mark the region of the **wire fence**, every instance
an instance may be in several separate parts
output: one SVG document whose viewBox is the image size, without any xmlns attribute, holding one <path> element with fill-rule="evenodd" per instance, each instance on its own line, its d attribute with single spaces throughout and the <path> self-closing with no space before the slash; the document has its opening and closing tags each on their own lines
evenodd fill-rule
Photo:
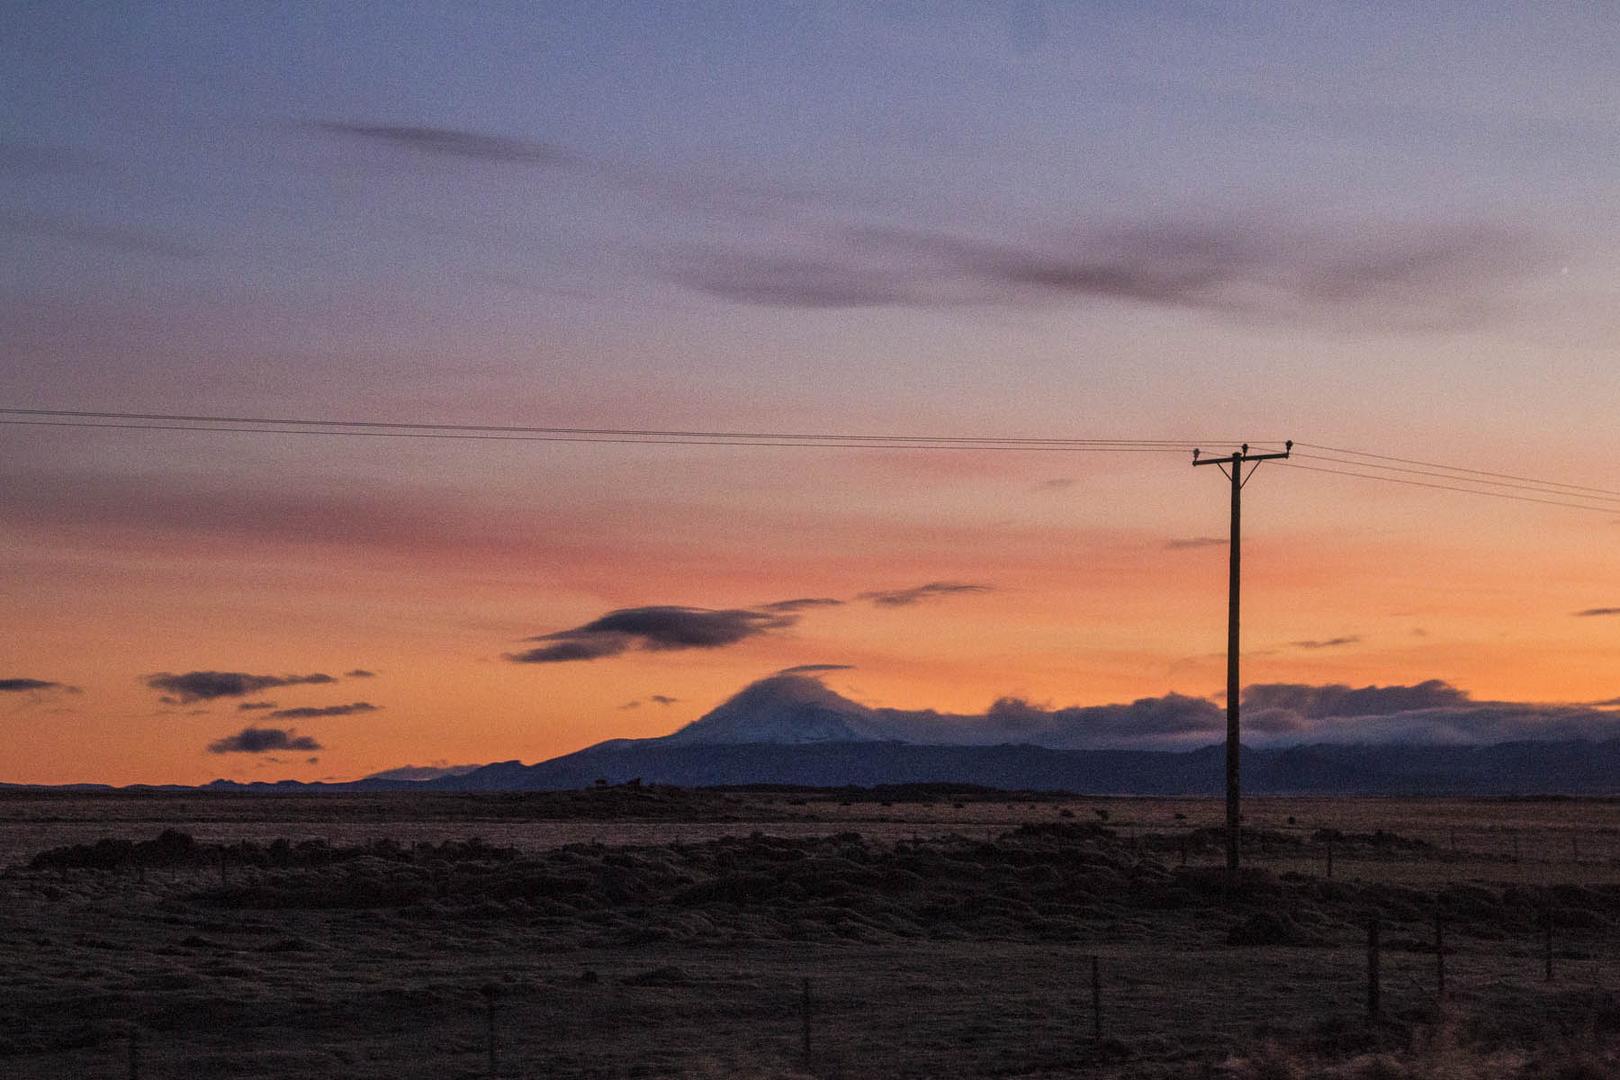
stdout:
<svg viewBox="0 0 1620 1080">
<path fill-rule="evenodd" d="M 566 982 L 466 984 L 360 998 L 322 1024 L 305 1021 L 295 1028 L 226 1022 L 213 1011 L 127 1018 L 89 1045 L 12 1058 L 8 1076 L 105 1077 L 153 1080 L 223 1076 L 417 1076 L 476 1077 L 802 1075 L 973 1075 L 1036 1069 L 1085 1071 L 1129 1060 L 1182 1057 L 1217 1061 L 1253 1040 L 1301 1030 L 1306 1016 L 1320 1029 L 1376 1028 L 1381 1022 L 1428 1022 L 1493 1006 L 1520 1021 L 1537 1010 L 1563 1010 L 1563 1026 L 1577 1028 L 1613 1011 L 1612 966 L 1580 945 L 1557 937 L 1549 979 L 1542 942 L 1520 939 L 1487 951 L 1470 942 L 1441 953 L 1419 949 L 1397 926 L 1388 926 L 1372 969 L 1366 944 L 1301 949 L 1282 957 L 1267 949 L 1272 985 L 1258 987 L 1250 971 L 1235 976 L 1217 956 L 1105 944 L 1061 947 L 1052 958 L 1071 978 L 1057 985 L 1051 967 L 1026 980 L 1002 970 L 992 990 L 910 971 L 853 970 L 849 955 L 801 955 L 798 968 L 781 962 L 736 986 L 715 963 L 570 973 Z"/>
<path fill-rule="evenodd" d="M 1056 941 L 1031 941 L 1021 935 L 828 943 L 769 940 L 716 930 L 699 942 L 588 943 L 500 920 L 410 925 L 384 912 L 291 913 L 277 925 L 306 937 L 249 950 L 224 938 L 264 917 L 219 915 L 180 944 L 185 963 L 119 963 L 138 943 L 78 935 L 69 953 L 91 984 L 87 948 L 108 956 L 123 985 L 64 992 L 57 1006 L 81 1017 L 66 1028 L 42 1014 L 52 1002 L 0 990 L 17 1020 L 11 1040 L 0 1040 L 0 1074 L 22 1077 L 363 1077 L 920 1076 L 1105 1071 L 1124 1062 L 1222 1059 L 1262 1039 L 1453 1021 L 1493 1029 L 1597 1030 L 1615 1022 L 1620 932 L 1560 891 L 1522 889 L 1520 918 L 1481 925 L 1456 908 L 1473 893 L 1462 887 L 1392 892 L 1366 920 L 1320 919 L 1308 907 L 1270 913 L 1245 907 L 1101 917 Z M 1431 842 L 1300 828 L 1247 834 L 1246 860 L 1281 874 L 1312 865 L 1317 890 L 1407 864 L 1445 867 L 1452 857 L 1541 872 L 1562 865 L 1525 844 L 1495 830 L 1475 830 L 1475 845 Z M 183 898 L 201 888 L 252 878 L 258 870 L 222 864 L 125 873 L 114 883 L 136 897 L 159 896 L 153 917 L 193 922 Z M 1213 864 L 1220 854 L 1209 829 L 1138 832 L 1128 825 L 1115 833 L 1134 858 L 1177 872 Z M 51 1030 L 55 1045 L 31 1047 L 30 1025 Z M 101 871 L 67 871 L 53 875 L 66 887 Z M 1322 874 L 1331 845 L 1337 879 Z M 1582 852 L 1582 867 L 1607 856 Z M 274 972 L 259 961 L 278 953 Z"/>
</svg>

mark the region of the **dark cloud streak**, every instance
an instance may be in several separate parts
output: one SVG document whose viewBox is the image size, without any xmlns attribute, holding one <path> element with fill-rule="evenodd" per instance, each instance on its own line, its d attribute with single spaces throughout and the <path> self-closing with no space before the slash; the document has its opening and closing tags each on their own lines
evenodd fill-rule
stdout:
<svg viewBox="0 0 1620 1080">
<path fill-rule="evenodd" d="M 314 719 L 355 715 L 379 711 L 381 707 L 362 701 L 346 704 L 311 707 L 299 707 L 277 710 L 268 714 L 271 719 Z"/>
<path fill-rule="evenodd" d="M 534 664 L 592 660 L 618 655 L 634 647 L 647 651 L 667 651 L 723 648 L 795 624 L 796 615 L 751 609 L 710 609 L 675 606 L 650 606 L 615 610 L 579 627 L 525 639 L 542 645 L 507 657 L 514 662 Z"/>
<path fill-rule="evenodd" d="M 921 602 L 955 595 L 979 593 L 993 591 L 989 585 L 939 581 L 904 589 L 864 592 L 857 597 L 882 607 L 895 607 L 910 606 Z"/>
<path fill-rule="evenodd" d="M 843 605 L 844 601 L 832 598 L 797 598 L 760 605 L 761 610 L 780 612 L 796 612 L 816 608 L 838 606 Z"/>
<path fill-rule="evenodd" d="M 0 234 L 42 237 L 121 254 L 150 255 L 173 259 L 193 259 L 207 254 L 203 249 L 145 230 L 124 226 L 87 223 L 57 216 L 0 213 Z"/>
<path fill-rule="evenodd" d="M 58 682 L 24 677 L 0 678 L 0 693 L 28 693 L 51 692 L 77 693 L 79 689 Z"/>
<path fill-rule="evenodd" d="M 167 703 L 187 704 L 198 701 L 207 701 L 227 697 L 242 697 L 270 688 L 300 685 L 323 685 L 338 682 L 334 677 L 321 673 L 301 675 L 256 675 L 240 672 L 192 671 L 181 674 L 158 673 L 146 677 L 144 681 L 149 688 L 163 692 Z"/>
<path fill-rule="evenodd" d="M 1534 263 L 1534 245 L 1524 231 L 1483 224 L 1423 228 L 1370 225 L 1337 230 L 1232 215 L 1220 218 L 1086 226 L 1033 241 L 979 239 L 937 232 L 891 228 L 849 230 L 837 252 L 806 259 L 782 254 L 712 253 L 674 275 L 679 284 L 740 303 L 815 309 L 879 306 L 944 307 L 966 304 L 1032 305 L 1081 300 L 1114 301 L 1171 309 L 1199 309 L 1252 317 L 1318 316 L 1359 309 L 1435 319 L 1462 309 L 1475 317 L 1505 282 Z"/>
<path fill-rule="evenodd" d="M 792 666 L 776 672 L 774 677 L 811 674 L 837 671 L 854 670 L 855 665 L 847 664 L 823 663 L 813 663 Z"/>
<path fill-rule="evenodd" d="M 315 124 L 316 129 L 338 136 L 381 142 L 427 155 L 450 157 L 486 162 L 539 166 L 561 166 L 573 163 L 572 156 L 554 144 L 458 129 L 422 125 L 374 124 L 328 121 Z"/>
<path fill-rule="evenodd" d="M 209 743 L 207 749 L 211 754 L 245 753 L 256 754 L 280 751 L 316 751 L 324 749 L 313 737 L 297 735 L 296 729 L 264 728 L 249 726 L 234 734 Z"/>
<path fill-rule="evenodd" d="M 1337 648 L 1357 644 L 1362 640 L 1359 636 L 1341 636 L 1325 639 L 1300 640 L 1289 643 L 1291 647 L 1306 650 L 1317 650 Z"/>
</svg>

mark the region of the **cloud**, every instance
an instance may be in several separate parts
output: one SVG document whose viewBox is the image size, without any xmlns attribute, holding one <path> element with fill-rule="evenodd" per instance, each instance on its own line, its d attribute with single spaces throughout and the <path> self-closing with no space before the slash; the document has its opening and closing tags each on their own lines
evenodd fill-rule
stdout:
<svg viewBox="0 0 1620 1080">
<path fill-rule="evenodd" d="M 1597 617 L 1620 616 L 1620 607 L 1595 607 L 1573 613 L 1577 617 Z"/>
<path fill-rule="evenodd" d="M 822 664 L 804 664 L 789 667 L 776 672 L 776 676 L 789 676 L 848 670 L 854 670 L 856 665 L 844 664 L 820 663 Z"/>
<path fill-rule="evenodd" d="M 377 677 L 377 673 L 369 670 L 356 668 L 345 672 L 345 678 L 366 679 Z"/>
<path fill-rule="evenodd" d="M 769 603 L 760 606 L 761 610 L 783 612 L 793 612 L 822 607 L 840 606 L 844 604 L 842 600 L 831 598 L 798 598 Z"/>
<path fill-rule="evenodd" d="M 1175 309 L 1199 309 L 1246 316 L 1321 315 L 1355 308 L 1433 317 L 1451 307 L 1477 315 L 1479 305 L 1532 263 L 1529 238 L 1521 231 L 1482 222 L 1426 228 L 1365 221 L 1337 228 L 1284 222 L 1255 215 L 1233 214 L 1204 218 L 1085 224 L 1065 230 L 1048 228 L 1038 239 L 987 239 L 913 229 L 869 228 L 848 230 L 835 248 L 806 257 L 780 253 L 713 253 L 674 276 L 685 286 L 736 302 L 812 309 L 874 306 L 1029 305 L 1079 301 L 1112 301 Z"/>
<path fill-rule="evenodd" d="M 298 685 L 316 685 L 336 683 L 336 679 L 322 672 L 303 675 L 254 675 L 240 672 L 192 671 L 181 674 L 159 673 L 144 677 L 149 688 L 164 692 L 166 704 L 184 704 L 221 698 L 246 696 L 271 688 Z"/>
<path fill-rule="evenodd" d="M 1069 489 L 1079 482 L 1076 478 L 1064 477 L 1058 477 L 1043 481 L 1036 485 L 1033 490 L 1040 491 L 1053 491 Z"/>
<path fill-rule="evenodd" d="M 1187 550 L 1211 547 L 1226 547 L 1229 542 L 1226 538 L 1212 537 L 1190 537 L 1188 538 L 1174 538 L 1166 542 L 1164 546 L 1166 550 Z"/>
<path fill-rule="evenodd" d="M 649 703 L 664 706 L 669 706 L 677 703 L 681 700 L 671 696 L 659 694 L 653 694 L 644 699 L 634 699 L 617 707 L 621 710 L 633 710 L 639 708 L 644 704 Z"/>
<path fill-rule="evenodd" d="M 677 606 L 648 606 L 615 610 L 579 627 L 523 639 L 538 646 L 505 656 L 511 662 L 533 664 L 585 661 L 617 656 L 629 650 L 660 651 L 722 648 L 796 625 L 801 612 L 845 604 L 843 600 L 821 597 L 805 597 L 767 603 L 751 608 L 717 609 Z M 959 594 L 992 591 L 988 585 L 951 582 L 934 582 L 911 588 L 860 593 L 856 599 L 887 607 L 900 607 Z"/>
<path fill-rule="evenodd" d="M 1336 648 L 1360 643 L 1362 639 L 1358 636 L 1340 636 L 1327 639 L 1315 640 L 1300 640 L 1289 643 L 1291 647 L 1307 650 L 1316 650 Z"/>
<path fill-rule="evenodd" d="M 666 738 L 675 743 L 800 742 L 867 740 L 937 745 L 980 745 L 1028 744 L 1063 749 L 1090 749 L 1114 746 L 1197 746 L 1213 741 L 1224 728 L 1224 711 L 1209 700 L 1174 694 L 1124 704 L 1049 709 L 1015 697 L 1001 697 L 981 714 L 945 714 L 930 710 L 908 710 L 868 706 L 845 698 L 825 686 L 815 675 L 828 670 L 843 670 L 847 665 L 801 665 L 755 682 L 703 717 Z"/>
<path fill-rule="evenodd" d="M 1465 691 L 1437 679 L 1413 685 L 1350 687 L 1346 685 L 1264 684 L 1246 687 L 1242 699 L 1246 732 L 1254 732 L 1260 742 L 1403 743 L 1475 745 L 1525 740 L 1620 739 L 1620 718 L 1590 706 L 1524 702 L 1475 700 Z"/>
<path fill-rule="evenodd" d="M 269 717 L 273 719 L 312 719 L 348 716 L 379 711 L 380 707 L 368 702 L 361 701 L 348 704 L 342 704 L 320 707 L 303 707 L 280 709 L 270 713 Z"/>
<path fill-rule="evenodd" d="M 675 606 L 650 606 L 615 610 L 577 628 L 533 637 L 526 641 L 548 643 L 507 657 L 518 663 L 554 663 L 597 659 L 617 655 L 635 647 L 649 651 L 723 648 L 795 624 L 797 616 L 765 610 L 741 609 L 710 609 Z"/>
<path fill-rule="evenodd" d="M 594 660 L 620 654 L 630 648 L 631 640 L 627 638 L 602 636 L 597 638 L 565 641 L 506 655 L 513 662 L 530 664 L 555 663 Z"/>
<path fill-rule="evenodd" d="M 909 606 L 920 602 L 955 595 L 993 591 L 988 585 L 950 582 L 933 582 L 906 589 L 867 592 L 859 594 L 858 598 L 880 606 L 891 607 Z"/>
<path fill-rule="evenodd" d="M 458 129 L 418 125 L 372 124 L 327 121 L 314 125 L 317 129 L 334 135 L 384 143 L 427 155 L 459 158 L 487 162 L 545 166 L 561 166 L 573 163 L 573 157 L 554 144 Z"/>
<path fill-rule="evenodd" d="M 53 681 L 22 677 L 0 678 L 0 693 L 29 693 L 56 692 L 74 694 L 80 693 L 79 688 Z"/>
<path fill-rule="evenodd" d="M 237 705 L 237 709 L 240 711 L 272 710 L 278 707 L 276 702 L 270 701 L 256 701 L 254 702 L 244 702 Z"/>
<path fill-rule="evenodd" d="M 704 265 L 678 273 L 675 279 L 684 286 L 730 301 L 760 305 L 820 309 L 840 309 L 896 305 L 913 306 L 923 299 L 902 281 L 879 271 L 858 269 L 847 264 L 771 257 L 735 256 L 710 258 Z"/>
<path fill-rule="evenodd" d="M 324 749 L 314 738 L 297 734 L 295 729 L 266 728 L 249 726 L 234 734 L 209 743 L 207 749 L 212 754 L 243 753 L 255 754 L 289 750 L 304 751 L 315 751 Z"/>
<path fill-rule="evenodd" d="M 204 250 L 155 233 L 121 226 L 88 223 L 57 216 L 8 213 L 0 213 L 0 233 L 48 238 L 86 247 L 124 254 L 152 255 L 174 259 L 192 259 L 207 254 Z"/>
<path fill-rule="evenodd" d="M 367 775 L 364 779 L 423 781 L 449 776 L 465 775 L 484 766 L 477 764 L 452 765 L 442 760 L 429 765 L 405 765 Z"/>
<path fill-rule="evenodd" d="M 1225 730 L 1225 710 L 1212 699 L 1172 693 L 1123 703 L 1055 708 L 1015 696 L 998 697 L 983 713 L 957 714 L 867 706 L 839 695 L 813 676 L 822 665 L 807 665 L 755 682 L 709 713 L 667 738 L 676 743 L 790 742 L 886 740 L 935 745 L 1027 744 L 1057 749 L 1187 749 L 1218 744 Z M 1243 691 L 1243 738 L 1247 745 L 1370 744 L 1478 745 L 1527 740 L 1620 739 L 1620 714 L 1591 706 L 1475 700 L 1465 691 L 1436 679 L 1410 685 L 1352 687 L 1340 684 L 1255 684 Z"/>
<path fill-rule="evenodd" d="M 1312 685 L 1308 684 L 1257 684 L 1244 688 L 1241 700 L 1244 709 L 1289 711 L 1310 719 L 1388 714 L 1459 706 L 1470 702 L 1469 694 L 1442 680 L 1432 679 L 1413 685 L 1369 686 L 1355 689 L 1343 684 Z"/>
</svg>

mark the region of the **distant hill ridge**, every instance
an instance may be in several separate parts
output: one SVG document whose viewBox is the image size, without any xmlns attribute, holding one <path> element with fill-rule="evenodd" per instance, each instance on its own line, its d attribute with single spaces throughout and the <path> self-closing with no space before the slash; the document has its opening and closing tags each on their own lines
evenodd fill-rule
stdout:
<svg viewBox="0 0 1620 1080">
<path fill-rule="evenodd" d="M 205 789 L 272 793 L 306 791 L 492 791 L 561 790 L 631 781 L 687 787 L 766 785 L 837 787 L 915 784 L 965 784 L 1009 790 L 1056 790 L 1101 794 L 1208 797 L 1224 790 L 1224 751 L 1216 745 L 1171 749 L 1121 749 L 1082 745 L 1100 725 L 1126 731 L 1138 725 L 1174 735 L 1207 738 L 1216 706 L 1204 700 L 1173 695 L 1122 705 L 1044 712 L 1000 701 L 980 718 L 870 707 L 843 697 L 818 680 L 791 670 L 754 683 L 697 720 L 664 737 L 612 740 L 535 764 L 507 760 L 419 780 L 385 775 L 335 784 L 214 782 Z M 1389 742 L 1359 744 L 1343 742 L 1244 748 L 1244 788 L 1250 794 L 1393 795 L 1603 795 L 1620 793 L 1620 739 L 1549 738 L 1466 745 Z M 1447 691 L 1441 683 L 1411 689 L 1431 696 Z M 74 790 L 110 790 L 106 785 L 67 785 Z M 186 790 L 175 784 L 152 789 Z"/>
<path fill-rule="evenodd" d="M 1213 795 L 1224 791 L 1224 749 L 1213 745 L 1180 750 L 1081 748 L 1073 745 L 1084 733 L 1063 727 L 1060 713 L 1045 713 L 1033 722 L 1026 711 L 992 708 L 983 722 L 970 727 L 957 717 L 870 707 L 843 697 L 815 678 L 786 672 L 752 684 L 715 709 L 668 736 L 636 740 L 613 740 L 533 765 L 505 761 L 463 775 L 424 782 L 438 790 L 547 790 L 632 780 L 683 786 L 774 784 L 826 787 L 929 783 L 963 783 L 1006 789 L 1044 789 L 1131 795 Z M 1596 740 L 1507 741 L 1493 745 L 1320 744 L 1244 749 L 1245 789 L 1251 793 L 1388 794 L 1606 794 L 1620 792 L 1620 740 Z M 1132 704 L 1071 711 L 1079 729 L 1098 718 L 1148 724 L 1161 720 L 1168 709 L 1191 713 L 1206 722 L 1212 703 L 1173 695 Z M 1452 693 L 1426 684 L 1416 689 L 1430 695 Z"/>
</svg>

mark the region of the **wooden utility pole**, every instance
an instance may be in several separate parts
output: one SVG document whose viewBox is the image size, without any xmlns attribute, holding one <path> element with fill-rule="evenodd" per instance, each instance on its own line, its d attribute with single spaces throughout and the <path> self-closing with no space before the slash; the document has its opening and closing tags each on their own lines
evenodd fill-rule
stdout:
<svg viewBox="0 0 1620 1080">
<path fill-rule="evenodd" d="M 1193 466 L 1215 465 L 1229 478 L 1231 489 L 1229 557 L 1229 594 L 1227 664 L 1227 725 L 1225 762 L 1226 780 L 1226 874 L 1230 884 L 1240 868 L 1240 677 L 1239 673 L 1240 639 L 1241 501 L 1241 490 L 1262 461 L 1289 458 L 1293 443 L 1289 439 L 1283 452 L 1251 454 L 1247 443 L 1228 457 L 1201 458 L 1201 450 L 1193 451 Z M 1251 461 L 1254 465 L 1245 476 L 1243 466 Z"/>
</svg>

